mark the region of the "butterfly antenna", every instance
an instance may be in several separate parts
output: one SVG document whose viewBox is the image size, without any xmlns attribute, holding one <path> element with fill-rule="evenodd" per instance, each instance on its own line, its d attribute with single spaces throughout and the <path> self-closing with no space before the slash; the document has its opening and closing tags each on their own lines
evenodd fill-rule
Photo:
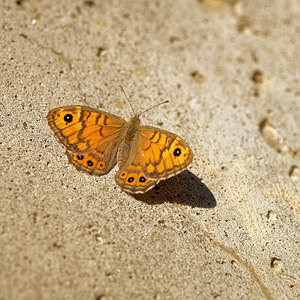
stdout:
<svg viewBox="0 0 300 300">
<path fill-rule="evenodd" d="M 167 101 L 164 101 L 153 106 L 149 108 L 138 114 L 138 116 L 140 116 L 146 112 L 156 107 L 169 102 L 169 100 L 165 100 Z"/>
<path fill-rule="evenodd" d="M 124 94 L 129 105 L 130 106 L 134 116 L 136 116 L 136 114 L 131 103 L 130 104 L 129 98 L 127 94 L 122 86 L 120 86 L 120 87 Z"/>
</svg>

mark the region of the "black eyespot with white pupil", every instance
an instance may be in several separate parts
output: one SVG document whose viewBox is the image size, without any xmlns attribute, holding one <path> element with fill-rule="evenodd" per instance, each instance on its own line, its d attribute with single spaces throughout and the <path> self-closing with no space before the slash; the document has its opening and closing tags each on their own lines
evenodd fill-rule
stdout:
<svg viewBox="0 0 300 300">
<path fill-rule="evenodd" d="M 88 159 L 87 164 L 89 167 L 93 166 L 93 163 L 90 159 L 89 161 Z"/>
<path fill-rule="evenodd" d="M 181 155 L 181 149 L 180 148 L 176 148 L 173 153 L 174 156 L 177 157 Z"/>
<path fill-rule="evenodd" d="M 64 121 L 68 123 L 72 122 L 73 118 L 74 117 L 70 114 L 66 114 L 64 117 Z"/>
<path fill-rule="evenodd" d="M 139 182 L 145 182 L 146 180 L 147 179 L 143 176 L 142 175 L 139 179 Z"/>
<path fill-rule="evenodd" d="M 82 155 L 77 155 L 77 159 L 80 160 L 81 160 L 85 157 Z"/>
<path fill-rule="evenodd" d="M 129 177 L 128 180 L 129 184 L 130 183 L 134 181 L 134 178 L 133 177 Z"/>
</svg>

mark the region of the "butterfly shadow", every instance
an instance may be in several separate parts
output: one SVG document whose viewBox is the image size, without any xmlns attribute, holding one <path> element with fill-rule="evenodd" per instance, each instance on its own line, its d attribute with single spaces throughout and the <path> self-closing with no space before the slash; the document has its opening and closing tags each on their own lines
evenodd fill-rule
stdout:
<svg viewBox="0 0 300 300">
<path fill-rule="evenodd" d="M 157 205 L 162 204 L 166 202 L 174 203 L 175 202 L 179 204 L 193 207 L 210 208 L 214 208 L 216 205 L 216 200 L 214 196 L 207 186 L 195 175 L 191 171 L 186 170 L 180 174 L 169 179 L 165 180 L 161 182 L 155 187 L 151 190 L 143 194 L 137 194 L 132 196 L 138 201 L 142 201 L 147 204 L 152 205 Z"/>
</svg>

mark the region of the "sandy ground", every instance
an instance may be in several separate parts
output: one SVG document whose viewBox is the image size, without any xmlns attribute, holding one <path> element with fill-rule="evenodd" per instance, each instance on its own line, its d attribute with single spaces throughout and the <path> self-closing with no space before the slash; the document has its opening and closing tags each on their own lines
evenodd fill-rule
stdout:
<svg viewBox="0 0 300 300">
<path fill-rule="evenodd" d="M 0 6 L 1 37 L 0 58 L 0 256 L 0 299 L 278 299 L 300 299 L 300 294 L 300 84 L 300 2 L 295 0 L 253 1 L 192 0 L 138 1 L 70 1 L 2 0 Z M 189 143 L 194 152 L 194 161 L 187 171 L 160 184 L 157 189 L 135 197 L 121 192 L 114 181 L 114 170 L 104 177 L 94 177 L 78 172 L 68 161 L 63 148 L 55 138 L 46 121 L 47 110 L 58 106 L 77 104 L 100 108 L 128 119 L 132 113 L 119 88 L 119 84 L 125 88 L 136 110 L 140 111 L 168 98 L 171 102 L 142 116 L 143 123 L 164 128 L 180 135 Z"/>
</svg>

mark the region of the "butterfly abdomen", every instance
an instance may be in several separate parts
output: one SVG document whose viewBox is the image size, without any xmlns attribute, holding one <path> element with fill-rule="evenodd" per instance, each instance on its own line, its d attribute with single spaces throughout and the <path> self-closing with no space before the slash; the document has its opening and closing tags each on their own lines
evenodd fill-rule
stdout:
<svg viewBox="0 0 300 300">
<path fill-rule="evenodd" d="M 130 148 L 131 150 L 130 144 L 123 141 L 120 145 L 118 150 L 117 157 L 117 163 L 120 170 L 123 166 L 124 166 L 130 155 Z"/>
<path fill-rule="evenodd" d="M 121 143 L 118 150 L 117 160 L 119 168 L 121 169 L 129 159 L 132 154 L 133 149 L 134 150 L 138 140 L 140 136 L 140 131 L 139 120 L 136 118 L 132 118 L 128 124 L 127 129 L 124 135 L 124 139 Z"/>
</svg>

